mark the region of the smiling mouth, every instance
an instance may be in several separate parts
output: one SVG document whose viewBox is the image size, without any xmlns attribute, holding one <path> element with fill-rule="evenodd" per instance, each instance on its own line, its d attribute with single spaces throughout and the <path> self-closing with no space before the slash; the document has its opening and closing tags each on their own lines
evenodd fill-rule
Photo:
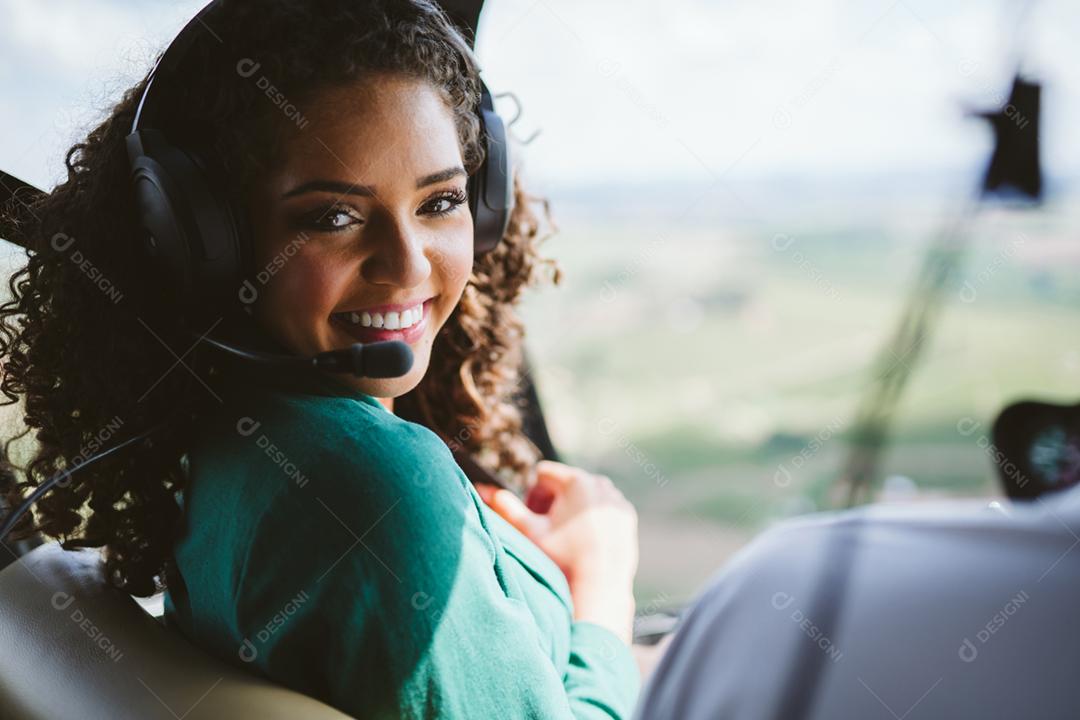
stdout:
<svg viewBox="0 0 1080 720">
<path fill-rule="evenodd" d="M 334 313 L 330 316 L 331 323 L 362 343 L 396 340 L 412 343 L 419 339 L 425 331 L 429 322 L 430 308 L 433 297 L 424 302 L 400 311 L 379 312 L 353 311 Z"/>
</svg>

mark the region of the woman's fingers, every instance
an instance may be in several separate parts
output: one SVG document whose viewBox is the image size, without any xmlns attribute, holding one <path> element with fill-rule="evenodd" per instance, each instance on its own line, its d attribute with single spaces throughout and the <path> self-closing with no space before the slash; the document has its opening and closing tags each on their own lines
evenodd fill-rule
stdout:
<svg viewBox="0 0 1080 720">
<path fill-rule="evenodd" d="M 528 508 L 534 512 L 540 514 L 546 514 L 550 508 L 556 496 L 555 492 L 547 485 L 535 484 L 530 489 L 526 496 L 525 503 Z"/>
<path fill-rule="evenodd" d="M 555 461 L 542 460 L 537 463 L 535 480 L 527 493 L 526 504 L 534 511 L 542 514 L 547 512 L 551 505 L 581 474 L 580 470 Z"/>
<path fill-rule="evenodd" d="M 476 482 L 474 486 L 483 501 L 490 506 L 492 501 L 492 497 L 495 491 L 499 489 L 498 486 L 486 483 Z"/>
<path fill-rule="evenodd" d="M 526 497 L 526 505 L 536 512 L 547 513 L 552 504 L 562 496 L 574 490 L 579 490 L 591 496 L 607 496 L 620 494 L 610 477 L 586 472 L 578 468 L 553 461 L 542 460 L 536 464 L 536 479 Z"/>
<path fill-rule="evenodd" d="M 550 522 L 547 517 L 533 512 L 511 491 L 491 485 L 479 483 L 475 486 L 484 502 L 525 536 L 536 542 L 548 531 Z"/>
<path fill-rule="evenodd" d="M 556 490 L 560 487 L 564 487 L 574 480 L 582 471 L 577 468 L 556 461 L 544 460 L 539 460 L 536 466 L 536 482 L 541 483 Z"/>
<path fill-rule="evenodd" d="M 532 512 L 513 492 L 505 489 L 497 489 L 492 496 L 493 503 L 492 508 L 524 535 L 535 542 L 539 542 L 547 532 L 551 523 L 546 516 Z"/>
</svg>

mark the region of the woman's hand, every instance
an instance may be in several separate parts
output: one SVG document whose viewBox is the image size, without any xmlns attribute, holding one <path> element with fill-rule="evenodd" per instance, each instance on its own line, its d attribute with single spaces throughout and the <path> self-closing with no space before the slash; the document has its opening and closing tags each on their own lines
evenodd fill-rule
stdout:
<svg viewBox="0 0 1080 720">
<path fill-rule="evenodd" d="M 638 561 L 637 516 L 632 505 L 606 476 L 596 475 L 562 463 L 544 460 L 538 463 L 536 480 L 523 502 L 511 491 L 484 484 L 475 485 L 479 494 L 489 506 L 543 550 L 562 570 L 568 581 L 574 606 L 574 620 L 586 620 L 608 627 L 627 642 L 631 643 L 634 608 L 632 585 Z"/>
</svg>

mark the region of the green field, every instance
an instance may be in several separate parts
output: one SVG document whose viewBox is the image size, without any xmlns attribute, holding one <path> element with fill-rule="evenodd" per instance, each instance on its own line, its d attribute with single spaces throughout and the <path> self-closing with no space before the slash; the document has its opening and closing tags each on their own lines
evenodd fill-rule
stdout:
<svg viewBox="0 0 1080 720">
<path fill-rule="evenodd" d="M 857 403 L 869 380 L 872 361 L 892 331 L 925 248 L 942 216 L 929 211 L 913 219 L 881 221 L 871 217 L 823 225 L 812 217 L 713 230 L 698 220 L 674 232 L 658 218 L 614 226 L 596 221 L 603 213 L 559 218 L 562 231 L 544 246 L 546 255 L 557 258 L 566 275 L 563 287 L 531 293 L 525 309 L 529 348 L 553 439 L 567 462 L 612 476 L 640 511 L 642 557 L 637 586 L 639 606 L 654 597 L 687 600 L 732 552 L 774 519 L 826 507 L 826 492 L 842 467 Z M 935 331 L 896 412 L 893 442 L 883 457 L 880 475 L 893 490 L 917 488 L 919 495 L 992 495 L 998 491 L 989 457 L 976 444 L 1002 406 L 1023 396 L 1074 402 L 1080 393 L 1080 243 L 1068 235 L 1080 222 L 1058 211 L 1040 213 L 994 212 L 971 226 L 971 249 L 956 287 L 950 290 Z M 968 416 L 984 424 L 973 436 L 957 432 L 957 421 Z M 791 227 L 815 228 L 792 235 Z"/>
</svg>

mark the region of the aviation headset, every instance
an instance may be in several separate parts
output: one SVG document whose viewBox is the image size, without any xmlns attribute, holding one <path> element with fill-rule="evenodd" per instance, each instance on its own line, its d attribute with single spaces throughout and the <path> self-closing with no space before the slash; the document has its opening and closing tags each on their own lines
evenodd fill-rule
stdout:
<svg viewBox="0 0 1080 720">
<path fill-rule="evenodd" d="M 181 72 L 183 61 L 201 33 L 213 34 L 211 22 L 222 1 L 212 0 L 181 30 L 151 71 L 126 142 L 136 207 L 145 236 L 141 247 L 156 274 L 181 305 L 217 303 L 240 294 L 247 271 L 254 271 L 252 240 L 242 209 L 233 206 L 226 194 L 223 169 L 207 151 L 173 141 L 160 129 L 161 87 Z M 483 163 L 467 180 L 467 193 L 474 226 L 474 257 L 494 250 L 506 231 L 514 201 L 506 127 L 494 108 L 491 94 L 481 79 L 481 100 L 477 110 L 485 152 Z M 471 59 L 471 46 L 463 37 L 459 49 Z"/>
</svg>

